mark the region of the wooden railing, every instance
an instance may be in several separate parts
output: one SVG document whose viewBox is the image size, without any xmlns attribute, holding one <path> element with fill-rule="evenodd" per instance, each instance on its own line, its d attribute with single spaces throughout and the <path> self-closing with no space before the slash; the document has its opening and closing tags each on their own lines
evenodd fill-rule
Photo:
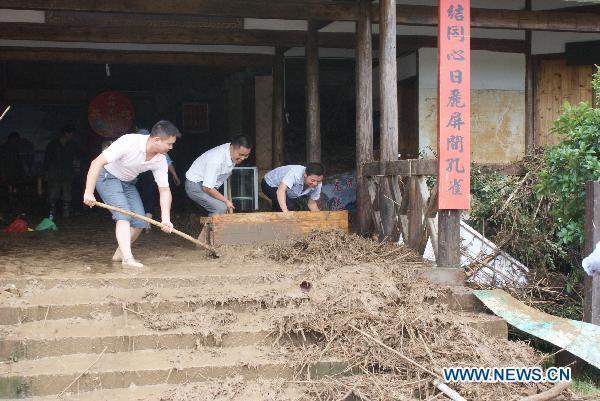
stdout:
<svg viewBox="0 0 600 401">
<path fill-rule="evenodd" d="M 405 244 L 422 256 L 426 248 L 427 243 L 430 239 L 437 263 L 440 247 L 460 247 L 460 237 L 444 235 L 440 246 L 437 201 L 438 193 L 437 182 L 429 190 L 426 179 L 427 176 L 437 176 L 437 160 L 415 159 L 386 162 L 370 162 L 363 165 L 363 173 L 370 200 L 370 212 L 377 232 L 382 239 L 395 241 L 401 235 Z M 482 163 L 473 165 L 474 171 L 487 172 L 495 172 L 505 175 L 524 175 L 524 168 L 518 164 L 498 164 Z M 385 202 L 393 202 L 395 214 L 395 228 L 392 233 L 386 233 L 381 212 Z"/>
</svg>

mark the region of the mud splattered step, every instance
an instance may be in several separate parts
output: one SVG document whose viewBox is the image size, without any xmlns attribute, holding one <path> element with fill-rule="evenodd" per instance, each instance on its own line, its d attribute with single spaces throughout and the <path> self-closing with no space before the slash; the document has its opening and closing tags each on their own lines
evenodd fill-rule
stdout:
<svg viewBox="0 0 600 401">
<path fill-rule="evenodd" d="M 269 307 L 296 306 L 309 299 L 295 284 L 285 283 L 253 284 L 233 284 L 226 286 L 207 285 L 185 288 L 139 288 L 127 289 L 110 287 L 104 288 L 70 287 L 56 287 L 2 300 L 0 308 L 0 325 L 8 325 L 31 321 L 76 318 L 89 318 L 95 315 L 108 313 L 114 316 L 122 315 L 127 308 L 139 313 L 170 313 L 194 311 L 200 307 L 207 307 L 245 311 Z"/>
<path fill-rule="evenodd" d="M 69 391 L 60 398 L 64 401 L 131 401 L 135 400 L 154 401 L 168 401 L 186 399 L 198 401 L 262 401 L 266 400 L 289 401 L 297 401 L 301 399 L 306 399 L 302 388 L 284 380 L 265 380 L 247 381 L 239 377 L 187 384 L 177 385 L 164 384 L 156 385 L 136 386 L 120 389 L 105 389 L 88 392 Z M 49 396 L 45 397 L 32 397 L 23 401 L 57 401 L 57 396 Z"/>
<path fill-rule="evenodd" d="M 260 309 L 253 312 L 237 313 L 230 311 L 201 308 L 193 313 L 154 315 L 145 318 L 128 312 L 118 317 L 100 316 L 96 319 L 85 319 L 77 318 L 29 322 L 17 325 L 0 326 L 0 360 L 13 360 L 32 359 L 80 353 L 100 353 L 106 347 L 106 353 L 123 352 L 150 349 L 193 349 L 199 346 L 219 346 L 224 347 L 241 346 L 275 341 L 268 336 L 275 330 L 275 322 L 280 318 L 298 313 L 295 309 L 282 308 Z"/>
<path fill-rule="evenodd" d="M 204 268 L 200 270 L 187 273 L 169 269 L 164 269 L 160 272 L 147 271 L 143 270 L 139 273 L 132 272 L 127 275 L 127 272 L 89 275 L 72 275 L 35 277 L 0 277 L 0 289 L 10 285 L 14 285 L 23 292 L 42 289 L 51 289 L 55 287 L 97 287 L 104 288 L 108 287 L 125 288 L 160 287 L 169 287 L 173 288 L 192 287 L 208 284 L 217 285 L 260 283 L 281 282 L 290 277 L 289 274 L 284 273 L 280 267 L 262 265 L 258 267 L 254 266 L 229 268 L 219 267 Z"/>
<path fill-rule="evenodd" d="M 71 391 L 80 392 L 102 389 L 128 388 L 132 385 L 139 386 L 161 384 L 179 384 L 233 376 L 242 376 L 245 380 L 270 379 L 280 379 L 293 380 L 301 370 L 301 366 L 288 365 L 285 352 L 268 347 L 246 346 L 225 348 L 202 347 L 195 351 L 185 350 L 149 350 L 119 353 L 89 354 L 78 354 L 7 363 L 0 366 L 0 398 L 24 398 L 28 396 L 42 396 L 58 394 L 70 385 L 81 373 L 85 372 L 71 388 Z M 346 370 L 347 364 L 338 360 L 324 360 L 310 366 L 311 376 L 321 376 L 338 374 Z"/>
</svg>

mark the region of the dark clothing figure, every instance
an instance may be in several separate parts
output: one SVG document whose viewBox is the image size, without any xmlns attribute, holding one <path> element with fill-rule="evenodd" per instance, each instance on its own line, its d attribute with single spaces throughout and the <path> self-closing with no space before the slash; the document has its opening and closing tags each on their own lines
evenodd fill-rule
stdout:
<svg viewBox="0 0 600 401">
<path fill-rule="evenodd" d="M 264 178 L 261 182 L 261 187 L 264 194 L 271 200 L 272 204 L 272 211 L 277 212 L 282 212 L 277 197 L 277 187 L 272 187 L 268 185 Z M 286 193 L 286 204 L 289 211 L 297 211 L 301 210 L 300 206 L 298 203 L 297 198 L 290 198 Z"/>
<path fill-rule="evenodd" d="M 44 163 L 44 167 L 47 174 L 49 198 L 50 209 L 51 213 L 55 212 L 56 205 L 59 200 L 62 200 L 63 208 L 63 217 L 69 217 L 71 208 L 72 192 L 72 185 L 76 170 L 81 157 L 80 151 L 78 145 L 71 139 L 72 133 L 64 133 L 61 138 L 52 141 L 47 145 Z"/>
<path fill-rule="evenodd" d="M 25 178 L 25 171 L 21 154 L 21 139 L 18 133 L 14 132 L 9 135 L 8 139 L 0 148 L 0 181 L 7 183 L 9 187 L 20 183 Z"/>
</svg>

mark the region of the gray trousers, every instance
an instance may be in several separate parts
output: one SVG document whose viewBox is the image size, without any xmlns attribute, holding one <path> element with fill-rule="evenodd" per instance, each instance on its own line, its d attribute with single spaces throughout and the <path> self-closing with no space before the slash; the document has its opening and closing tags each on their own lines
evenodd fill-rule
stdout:
<svg viewBox="0 0 600 401">
<path fill-rule="evenodd" d="M 190 181 L 186 179 L 185 184 L 185 190 L 188 197 L 197 204 L 203 208 L 207 211 L 209 216 L 217 214 L 223 214 L 227 213 L 227 207 L 225 203 L 221 201 L 214 198 L 202 190 L 202 182 L 197 183 Z"/>
<path fill-rule="evenodd" d="M 63 214 L 69 215 L 72 197 L 72 178 L 69 177 L 68 179 L 49 179 L 48 182 L 49 200 L 51 211 L 55 212 L 56 203 L 62 198 Z"/>
</svg>

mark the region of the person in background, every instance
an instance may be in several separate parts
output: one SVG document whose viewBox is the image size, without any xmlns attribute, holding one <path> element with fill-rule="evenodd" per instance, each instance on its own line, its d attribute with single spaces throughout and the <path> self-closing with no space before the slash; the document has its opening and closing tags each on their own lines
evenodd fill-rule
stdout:
<svg viewBox="0 0 600 401">
<path fill-rule="evenodd" d="M 297 201 L 298 198 L 304 197 L 308 197 L 308 201 L 307 205 L 310 211 L 320 211 L 319 207 L 317 203 L 321 194 L 322 183 L 324 175 L 324 168 L 322 164 L 318 163 L 308 163 L 306 167 L 301 165 L 288 165 L 279 167 L 267 173 L 261 182 L 261 186 L 263 193 L 272 201 L 272 210 L 280 212 L 296 211 L 300 210 L 300 206 Z"/>
<path fill-rule="evenodd" d="M 153 177 L 152 171 L 147 171 L 139 174 L 136 185 L 144 207 L 146 217 L 153 218 L 154 209 L 156 204 L 156 196 L 158 193 L 158 189 Z M 180 186 L 181 182 L 176 171 L 172 160 L 168 153 L 165 156 L 167 161 L 169 173 L 172 175 L 172 179 L 176 186 Z M 137 134 L 150 135 L 150 131 L 142 128 L 137 130 Z M 148 226 L 145 230 L 150 233 L 151 227 L 152 226 Z"/>
<path fill-rule="evenodd" d="M 209 216 L 227 213 L 227 211 L 235 209 L 233 203 L 222 195 L 218 190 L 224 183 L 232 173 L 234 166 L 240 164 L 249 157 L 252 147 L 249 140 L 244 136 L 238 136 L 228 143 L 218 146 L 207 151 L 196 159 L 186 173 L 185 190 L 189 198 L 208 212 Z M 203 227 L 198 238 L 201 242 L 205 237 L 205 227 Z"/>
<path fill-rule="evenodd" d="M 172 149 L 176 139 L 181 137 L 181 133 L 171 122 L 163 120 L 156 123 L 153 127 L 150 135 L 132 134 L 123 135 L 102 152 L 91 164 L 87 176 L 83 203 L 92 208 L 96 201 L 94 194 L 94 186 L 105 203 L 141 215 L 145 213 L 140 196 L 135 186 L 136 179 L 141 172 L 152 171 L 155 180 L 158 185 L 161 210 L 162 230 L 168 233 L 172 232 L 173 226 L 170 217 L 172 198 L 168 181 L 168 169 L 165 154 Z M 113 257 L 113 261 L 120 261 L 124 267 L 133 267 L 142 268 L 143 264 L 134 259 L 131 249 L 131 245 L 139 236 L 142 230 L 147 227 L 147 223 L 118 212 L 111 212 L 116 225 L 115 233 L 118 245 Z"/>
<path fill-rule="evenodd" d="M 73 179 L 79 171 L 81 158 L 81 152 L 79 147 L 73 139 L 75 130 L 73 126 L 67 125 L 60 132 L 59 136 L 47 145 L 44 160 L 44 170 L 46 174 L 48 185 L 50 216 L 56 215 L 56 207 L 59 200 L 62 200 L 62 218 L 68 218 L 71 212 L 72 190 Z"/>
</svg>

